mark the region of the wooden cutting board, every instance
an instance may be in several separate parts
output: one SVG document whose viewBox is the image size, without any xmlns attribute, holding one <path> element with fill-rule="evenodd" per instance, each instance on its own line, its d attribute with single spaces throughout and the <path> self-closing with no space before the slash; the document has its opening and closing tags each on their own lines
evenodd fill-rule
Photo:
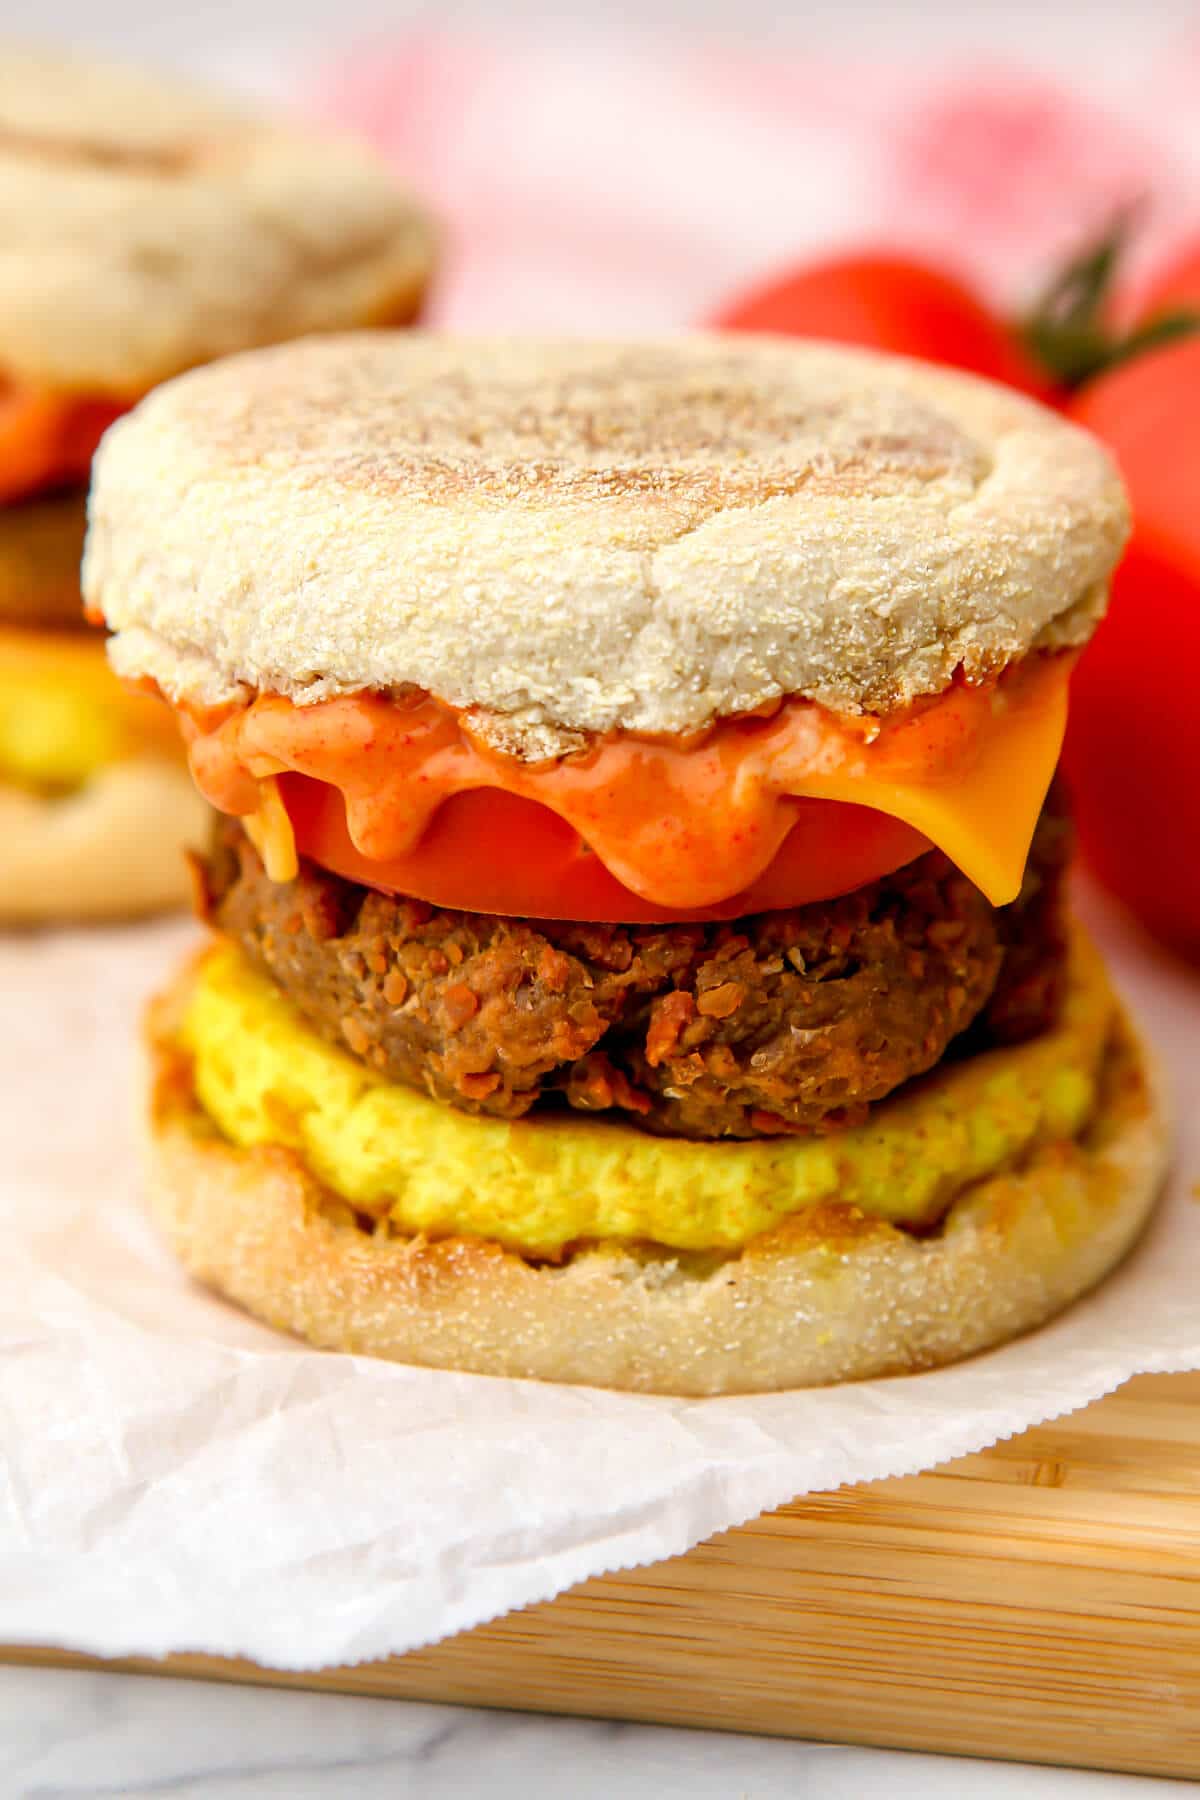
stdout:
<svg viewBox="0 0 1200 1800">
<path fill-rule="evenodd" d="M 201 1656 L 115 1664 L 125 1669 L 665 1722 L 1200 1778 L 1200 1375 L 1142 1378 L 1085 1411 L 929 1473 L 800 1500 L 652 1568 L 596 1579 L 546 1603 L 403 1658 L 303 1677 Z M 12 1648 L 0 1660 L 98 1667 L 66 1653 Z"/>
</svg>

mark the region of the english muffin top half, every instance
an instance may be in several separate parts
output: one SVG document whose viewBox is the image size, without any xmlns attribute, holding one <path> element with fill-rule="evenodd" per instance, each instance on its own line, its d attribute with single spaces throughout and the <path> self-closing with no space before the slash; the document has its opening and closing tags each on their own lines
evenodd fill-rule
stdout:
<svg viewBox="0 0 1200 1800">
<path fill-rule="evenodd" d="M 795 694 L 843 711 L 886 712 L 947 688 L 960 668 L 971 678 L 995 672 L 1032 650 L 1081 644 L 1093 628 L 1127 529 L 1127 507 L 1113 466 L 1094 441 L 1024 398 L 963 376 L 876 355 L 795 342 L 698 337 L 642 344 L 448 340 L 417 334 L 350 335 L 249 354 L 166 385 L 112 431 L 97 463 L 84 587 L 112 629 L 115 666 L 186 703 L 211 707 L 260 690 L 307 702 L 346 692 L 419 689 L 506 721 L 506 747 L 538 757 L 562 752 L 579 732 L 687 733 Z"/>
</svg>

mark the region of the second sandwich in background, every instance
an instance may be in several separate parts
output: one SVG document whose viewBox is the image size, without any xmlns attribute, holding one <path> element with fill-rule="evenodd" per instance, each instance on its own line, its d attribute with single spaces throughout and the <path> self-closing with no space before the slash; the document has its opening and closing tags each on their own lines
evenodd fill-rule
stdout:
<svg viewBox="0 0 1200 1800">
<path fill-rule="evenodd" d="M 157 698 L 123 689 L 107 668 L 102 641 L 84 630 L 78 578 L 90 460 L 105 428 L 161 380 L 232 351 L 338 328 L 406 324 L 419 313 L 434 258 L 428 218 L 378 160 L 359 146 L 253 116 L 179 80 L 11 45 L 0 51 L 0 622 L 0 924 L 127 916 L 183 902 L 189 889 L 182 848 L 204 836 L 206 812 L 187 775 L 171 720 Z"/>
</svg>

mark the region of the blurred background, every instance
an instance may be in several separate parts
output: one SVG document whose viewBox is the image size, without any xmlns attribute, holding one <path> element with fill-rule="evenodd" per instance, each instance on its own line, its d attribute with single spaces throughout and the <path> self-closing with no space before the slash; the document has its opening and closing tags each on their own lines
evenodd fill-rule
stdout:
<svg viewBox="0 0 1200 1800">
<path fill-rule="evenodd" d="M 1153 0 L 1135 9 L 1116 0 L 1013 0 L 1006 5 L 989 0 L 955 4 L 948 0 L 888 4 L 888 0 L 793 0 L 646 0 L 620 14 L 601 0 L 447 0 L 220 0 L 182 0 L 174 6 L 154 5 L 151 0 L 46 0 L 35 9 L 19 0 L 6 0 L 0 14 L 9 29 L 35 29 L 45 34 L 78 33 L 95 46 L 188 62 L 203 54 L 217 68 L 224 52 L 269 53 L 272 45 L 303 52 L 319 51 L 349 31 L 377 32 L 415 25 L 439 29 L 489 22 L 504 32 L 528 26 L 538 32 L 591 21 L 625 35 L 635 20 L 648 27 L 689 32 L 713 28 L 775 44 L 824 44 L 890 56 L 921 57 L 934 48 L 965 49 L 991 48 L 1069 65 L 1103 58 L 1097 34 L 1110 27 L 1133 48 L 1156 28 L 1187 30 L 1197 10 L 1188 0 Z"/>
<path fill-rule="evenodd" d="M 1052 260 L 1131 194 L 1152 197 L 1135 255 L 1147 261 L 1194 210 L 1200 176 L 1200 8 L 1194 0 L 962 3 L 872 0 L 650 0 L 618 10 L 598 0 L 460 0 L 442 5 L 406 0 L 194 0 L 0 0 L 0 29 L 162 63 L 306 106 L 367 129 L 440 207 L 449 225 L 452 259 L 438 297 L 442 320 L 531 325 L 666 325 L 703 313 L 735 284 L 815 246 L 885 235 L 969 262 L 983 282 L 1006 296 L 1024 298 Z"/>
</svg>

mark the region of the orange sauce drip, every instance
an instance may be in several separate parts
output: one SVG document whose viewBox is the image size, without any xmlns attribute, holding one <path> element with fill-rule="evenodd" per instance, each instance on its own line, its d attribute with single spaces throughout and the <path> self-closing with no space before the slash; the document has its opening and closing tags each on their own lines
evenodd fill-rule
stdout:
<svg viewBox="0 0 1200 1800">
<path fill-rule="evenodd" d="M 873 789 L 894 784 L 961 782 L 1003 727 L 1014 703 L 1036 704 L 1057 659 L 1033 656 L 1002 676 L 974 685 L 958 679 L 944 694 L 883 719 L 839 715 L 806 700 L 788 699 L 770 715 L 723 720 L 695 739 L 665 741 L 623 732 L 599 736 L 581 752 L 534 765 L 495 751 L 471 735 L 458 711 L 430 696 L 401 701 L 377 694 L 359 694 L 302 706 L 276 695 L 260 695 L 241 709 L 206 716 L 194 710 L 183 721 L 193 775 L 202 792 L 218 810 L 246 816 L 260 806 L 260 780 L 293 770 L 341 791 L 350 838 L 361 855 L 378 863 L 413 852 L 441 806 L 454 795 L 490 788 L 535 801 L 569 823 L 620 883 L 644 899 L 672 909 L 708 908 L 752 885 L 771 864 L 795 821 L 799 797 L 855 799 L 870 807 Z"/>
</svg>

